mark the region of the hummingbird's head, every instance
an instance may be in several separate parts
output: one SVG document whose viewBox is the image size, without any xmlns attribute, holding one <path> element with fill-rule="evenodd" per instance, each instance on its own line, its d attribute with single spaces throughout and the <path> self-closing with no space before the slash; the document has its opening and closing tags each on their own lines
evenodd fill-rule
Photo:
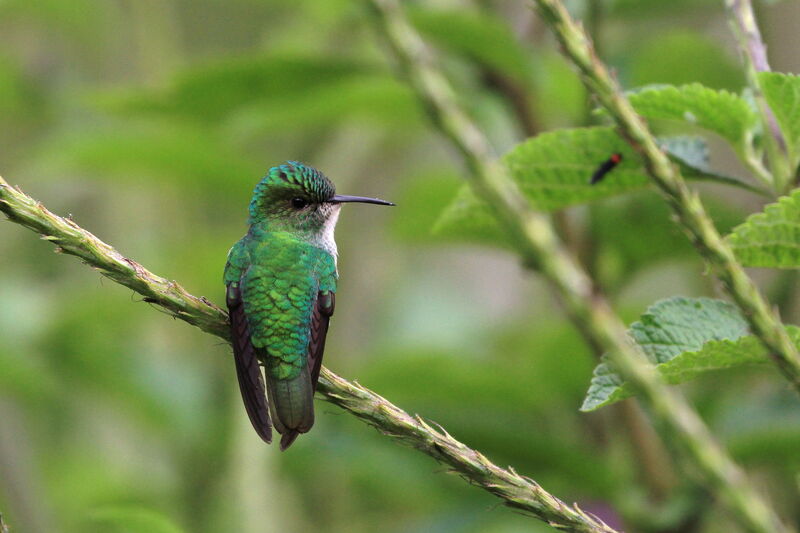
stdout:
<svg viewBox="0 0 800 533">
<path fill-rule="evenodd" d="M 336 195 L 334 185 L 323 173 L 312 167 L 295 161 L 288 161 L 282 165 L 271 168 L 255 189 L 249 208 L 250 224 L 266 223 L 270 230 L 288 231 L 304 234 L 315 234 L 332 230 L 337 220 L 341 204 L 347 202 L 360 202 L 384 205 L 395 205 L 389 202 L 373 198 Z"/>
</svg>

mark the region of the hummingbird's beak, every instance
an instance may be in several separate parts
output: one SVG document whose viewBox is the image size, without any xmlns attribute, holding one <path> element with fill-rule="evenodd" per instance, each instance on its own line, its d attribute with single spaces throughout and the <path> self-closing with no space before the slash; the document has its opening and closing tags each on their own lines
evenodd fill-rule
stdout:
<svg viewBox="0 0 800 533">
<path fill-rule="evenodd" d="M 397 204 L 383 200 L 375 198 L 356 196 L 340 195 L 336 195 L 328 201 L 331 203 L 346 203 L 350 202 L 369 203 L 373 204 L 390 206 L 394 206 Z"/>
</svg>

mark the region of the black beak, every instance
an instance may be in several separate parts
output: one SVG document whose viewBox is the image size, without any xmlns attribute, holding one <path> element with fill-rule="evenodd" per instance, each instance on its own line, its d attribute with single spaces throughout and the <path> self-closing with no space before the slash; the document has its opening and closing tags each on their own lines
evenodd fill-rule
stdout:
<svg viewBox="0 0 800 533">
<path fill-rule="evenodd" d="M 375 198 L 356 196 L 340 195 L 336 195 L 328 201 L 331 203 L 343 203 L 354 202 L 375 204 L 379 205 L 394 206 L 397 204 L 383 200 Z"/>
</svg>

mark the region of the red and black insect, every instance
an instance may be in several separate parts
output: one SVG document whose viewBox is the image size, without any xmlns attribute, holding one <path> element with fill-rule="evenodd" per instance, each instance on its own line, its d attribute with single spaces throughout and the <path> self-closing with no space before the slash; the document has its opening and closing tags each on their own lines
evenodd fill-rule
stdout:
<svg viewBox="0 0 800 533">
<path fill-rule="evenodd" d="M 593 185 L 597 183 L 603 179 L 607 173 L 614 169 L 622 160 L 622 154 L 618 153 L 614 153 L 595 170 L 590 180 L 590 184 Z"/>
</svg>

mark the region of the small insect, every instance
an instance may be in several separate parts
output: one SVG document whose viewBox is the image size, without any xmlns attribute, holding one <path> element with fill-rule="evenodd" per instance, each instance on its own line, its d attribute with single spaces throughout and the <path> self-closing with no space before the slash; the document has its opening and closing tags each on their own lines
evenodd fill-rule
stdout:
<svg viewBox="0 0 800 533">
<path fill-rule="evenodd" d="M 590 184 L 593 185 L 600 181 L 622 161 L 622 154 L 618 153 L 614 153 L 595 170 L 590 180 Z"/>
</svg>

